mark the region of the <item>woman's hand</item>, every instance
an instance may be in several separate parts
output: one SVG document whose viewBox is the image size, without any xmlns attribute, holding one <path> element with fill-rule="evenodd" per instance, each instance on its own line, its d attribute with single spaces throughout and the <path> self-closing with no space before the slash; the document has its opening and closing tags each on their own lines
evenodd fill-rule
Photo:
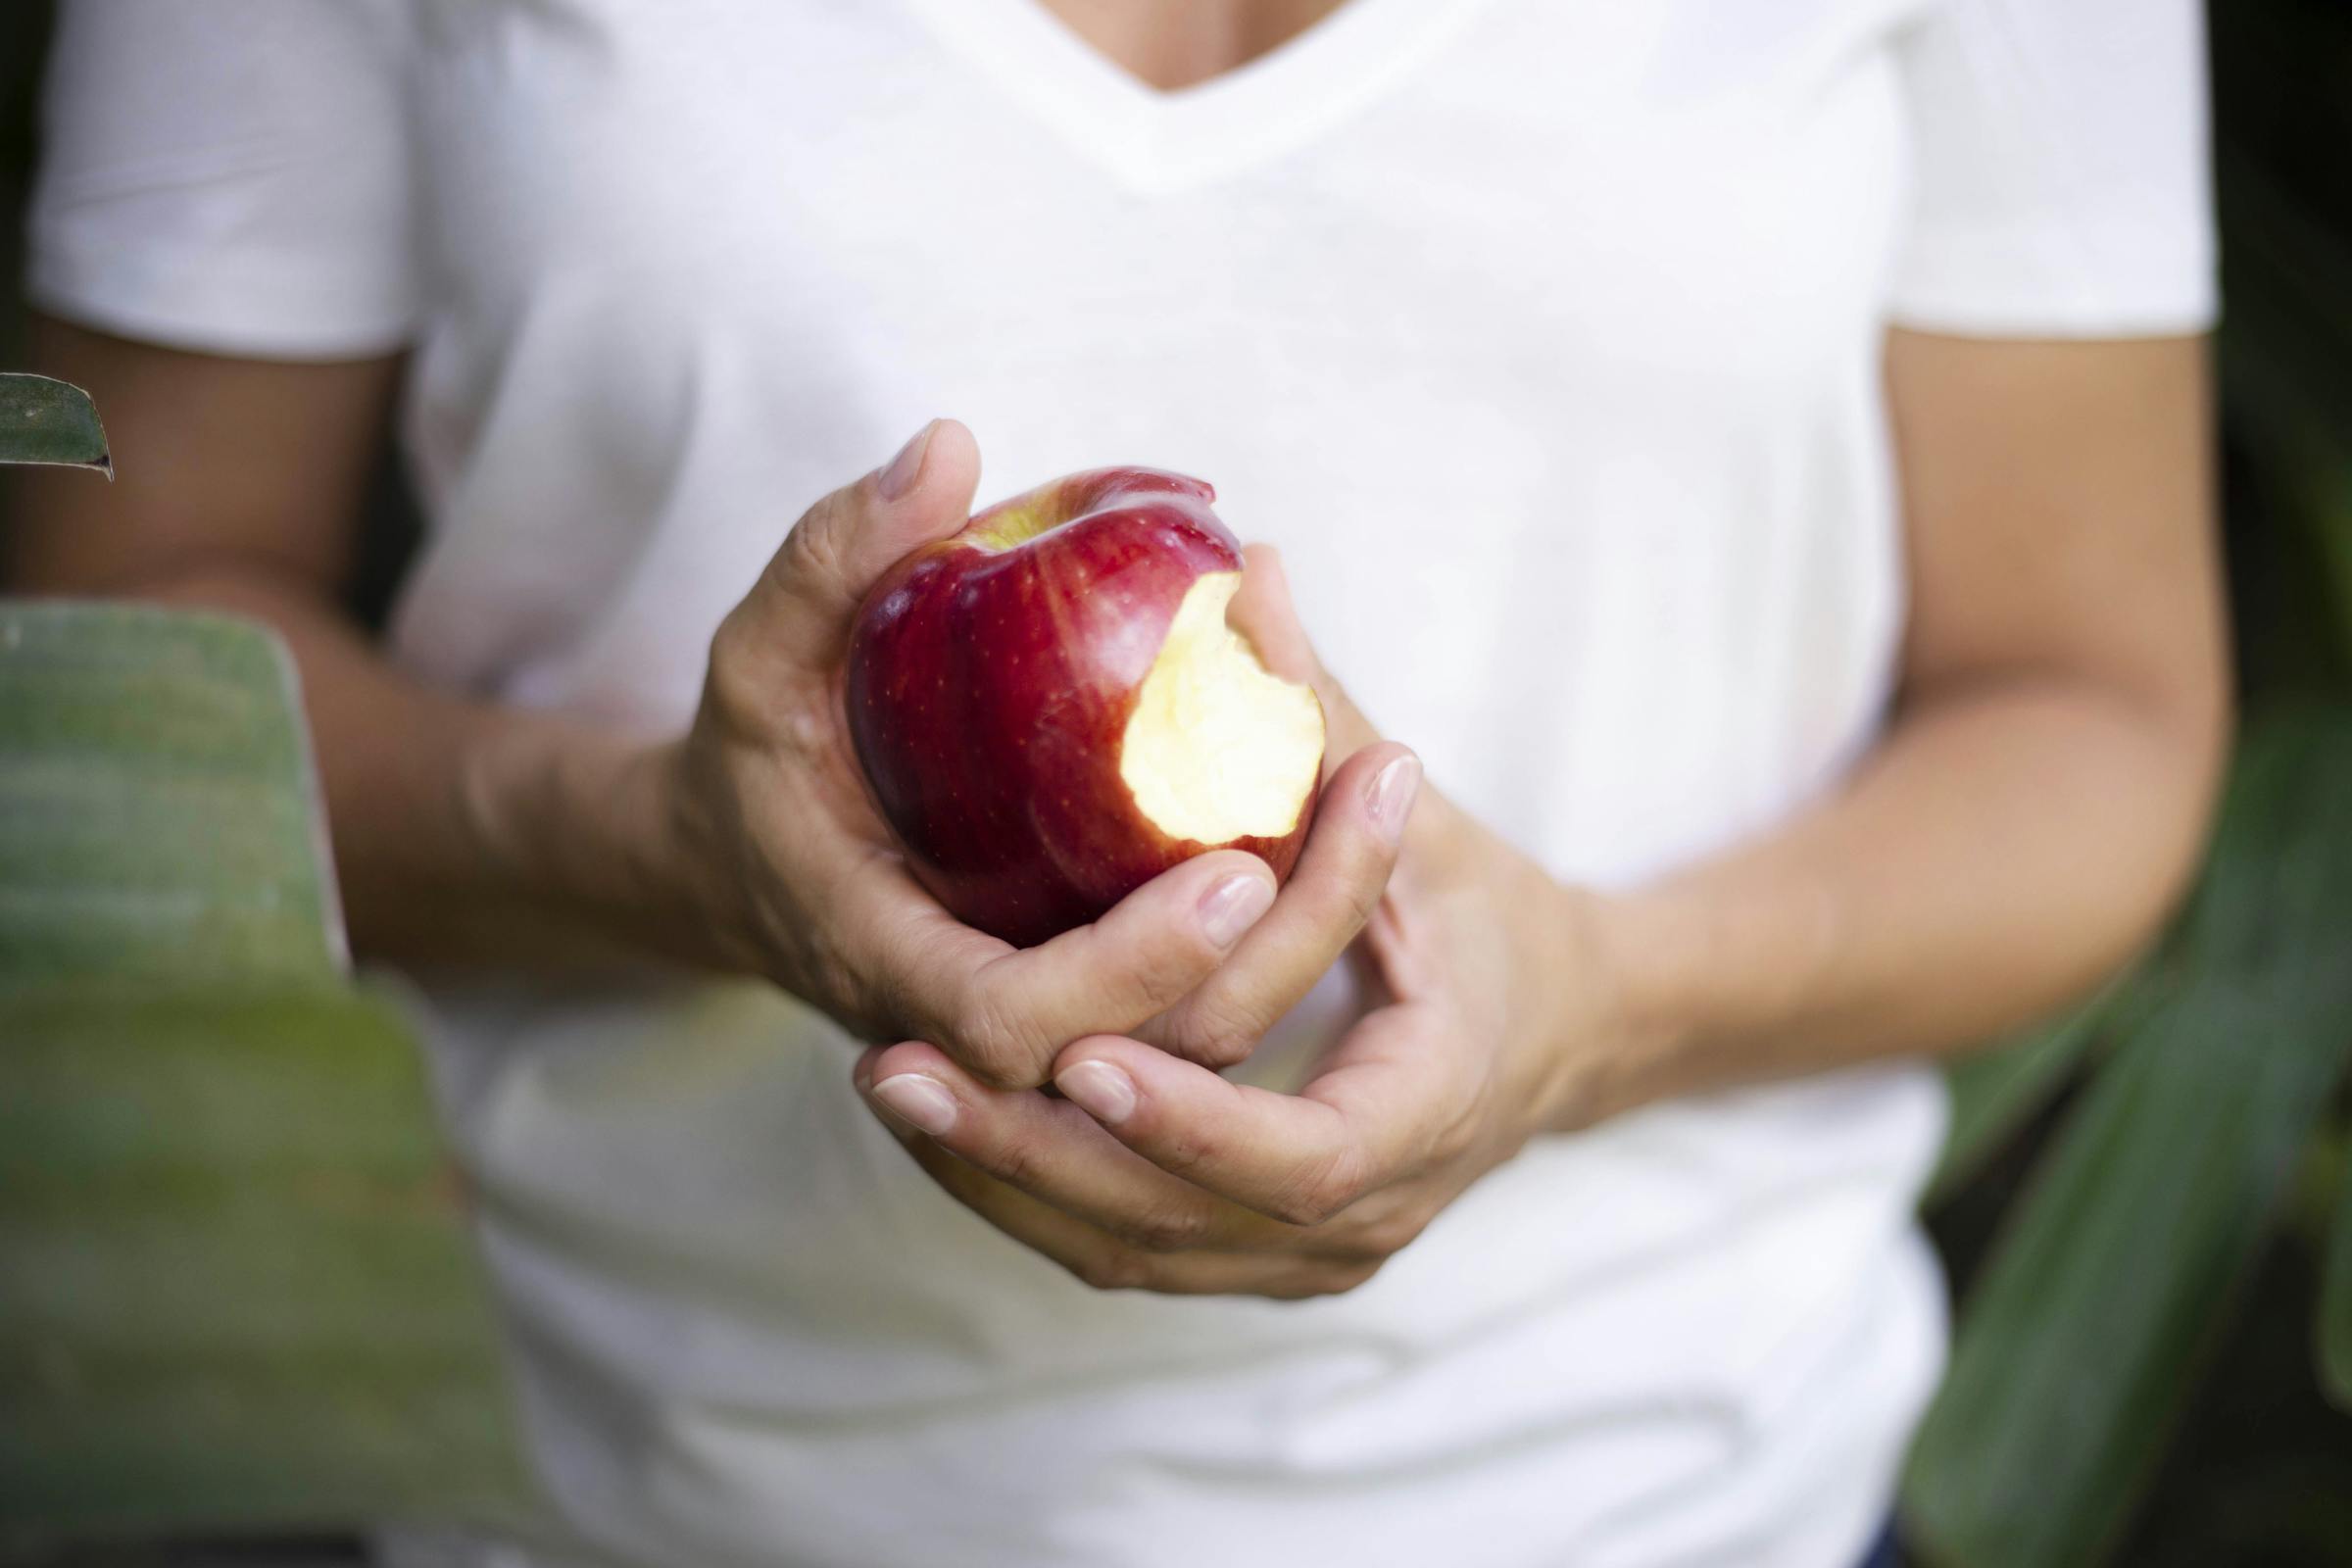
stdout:
<svg viewBox="0 0 2352 1568">
<path fill-rule="evenodd" d="M 855 1079 L 929 1175 L 986 1220 L 1098 1287 L 1296 1298 L 1344 1292 L 1363 1282 L 1480 1176 L 1514 1155 L 1531 1135 L 1576 1116 L 1577 1063 L 1606 1050 L 1614 1033 L 1589 899 L 1560 885 L 1434 792 L 1424 791 L 1406 829 L 1402 855 L 1360 946 L 1380 1002 L 1332 1048 L 1295 1097 L 1242 1085 L 1136 1040 L 1107 1033 L 1075 1042 L 1053 1062 L 1057 1098 L 983 1084 L 928 1043 L 868 1051 Z M 1278 568 L 1263 555 L 1252 561 L 1246 627 L 1285 674 L 1312 663 L 1280 592 Z M 1370 730 L 1329 679 L 1318 677 L 1335 747 L 1373 745 Z"/>
<path fill-rule="evenodd" d="M 706 913 L 727 965 L 770 978 L 867 1039 L 924 1038 L 958 1064 L 966 1081 L 1020 1087 L 1042 1084 L 1055 1055 L 1074 1039 L 1141 1031 L 1207 1062 L 1239 1060 L 1268 1022 L 1307 989 L 1351 939 L 1389 873 L 1402 810 L 1385 828 L 1368 783 L 1402 748 L 1375 748 L 1334 778 L 1352 804 L 1320 816 L 1295 875 L 1279 902 L 1268 866 L 1245 852 L 1206 853 L 1146 884 L 1099 921 L 1023 951 L 958 922 L 914 881 L 870 804 L 846 738 L 838 688 L 854 617 L 872 582 L 909 551 L 959 530 L 969 514 L 979 456 L 964 427 L 945 420 L 926 428 L 888 466 L 820 502 L 801 519 L 757 585 L 715 634 L 703 704 L 690 735 L 662 759 L 675 852 L 695 885 L 687 905 Z"/>
<path fill-rule="evenodd" d="M 1203 856 L 1141 889 L 1102 920 L 1025 953 L 958 924 L 910 879 L 869 805 L 849 750 L 836 693 L 852 621 L 871 582 L 907 553 L 965 524 L 979 462 L 969 432 L 950 421 L 925 428 L 895 461 L 810 509 L 714 639 L 704 701 L 688 737 L 659 745 L 561 713 L 523 710 L 433 687 L 392 662 L 339 608 L 365 491 L 399 380 L 399 359 L 308 366 L 178 353 L 42 320 L 35 355 L 43 369 L 96 390 L 118 438 L 146 455 L 117 485 L 91 487 L 24 470 L 33 503 L 0 536 L 15 583 L 37 592 L 142 597 L 230 611 L 268 622 L 294 651 L 329 808 L 338 875 L 358 951 L 427 972 L 539 973 L 600 984 L 652 963 L 771 978 L 870 1039 L 929 1038 L 986 1081 L 1036 1085 L 1070 1040 L 1099 1031 L 1147 1031 L 1204 1061 L 1231 1061 L 1254 1043 L 1262 1011 L 1314 981 L 1377 899 L 1395 849 L 1366 805 L 1363 783 L 1401 749 L 1375 750 L 1330 785 L 1349 799 L 1325 812 L 1279 900 L 1263 862 L 1240 852 Z"/>
</svg>

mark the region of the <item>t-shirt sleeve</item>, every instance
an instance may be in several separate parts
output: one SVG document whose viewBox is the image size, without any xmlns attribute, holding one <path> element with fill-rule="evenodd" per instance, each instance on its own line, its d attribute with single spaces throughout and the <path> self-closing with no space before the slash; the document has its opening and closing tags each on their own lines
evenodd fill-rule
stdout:
<svg viewBox="0 0 2352 1568">
<path fill-rule="evenodd" d="M 2219 314 L 2202 16 L 2198 0 L 1938 0 L 1910 27 L 1899 48 L 1913 141 L 1913 190 L 1890 298 L 1895 320 L 1934 331 L 2015 336 L 2162 335 L 2206 330 Z"/>
<path fill-rule="evenodd" d="M 409 337 L 417 310 L 405 79 L 409 0 L 69 0 L 61 7 L 43 106 L 43 160 L 27 220 L 26 291 L 40 309 L 105 331 L 176 347 L 264 358 L 341 358 L 384 352 Z"/>
</svg>

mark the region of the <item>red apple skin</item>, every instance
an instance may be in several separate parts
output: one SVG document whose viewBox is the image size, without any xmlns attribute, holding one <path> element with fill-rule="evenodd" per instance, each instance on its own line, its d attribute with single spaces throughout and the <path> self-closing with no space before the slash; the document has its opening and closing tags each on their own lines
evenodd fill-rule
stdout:
<svg viewBox="0 0 2352 1568">
<path fill-rule="evenodd" d="M 1211 845 L 1167 836 L 1138 809 L 1118 770 L 1121 740 L 1139 691 L 1186 593 L 1201 575 L 1242 570 L 1239 543 L 1209 508 L 1215 492 L 1204 481 L 1129 466 L 1077 473 L 982 512 L 957 536 L 915 552 L 877 582 L 858 612 L 848 658 L 844 704 L 852 744 L 875 799 L 920 883 L 962 921 L 1024 948 L 1099 917 L 1141 884 L 1205 850 L 1229 846 L 1256 854 L 1285 878 L 1298 858 L 1315 801 L 1311 793 L 1289 834 Z M 971 541 L 1026 513 L 1047 530 L 1001 551 Z"/>
</svg>

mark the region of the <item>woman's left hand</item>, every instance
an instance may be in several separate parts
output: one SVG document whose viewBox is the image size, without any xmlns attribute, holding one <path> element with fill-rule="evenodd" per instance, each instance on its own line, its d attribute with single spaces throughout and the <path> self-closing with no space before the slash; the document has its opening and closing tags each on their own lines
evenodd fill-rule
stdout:
<svg viewBox="0 0 2352 1568">
<path fill-rule="evenodd" d="M 1138 1040 L 1101 1035 L 1071 1042 L 1054 1063 L 1060 1098 L 985 1086 L 930 1046 L 914 1042 L 867 1051 L 857 1063 L 856 1084 L 930 1176 L 980 1216 L 1098 1288 L 1300 1298 L 1345 1292 L 1364 1282 L 1478 1178 L 1514 1155 L 1533 1134 L 1576 1120 L 1584 1071 L 1616 1039 L 1592 897 L 1561 885 L 1431 789 L 1415 805 L 1385 898 L 1366 925 L 1357 952 L 1376 1002 L 1323 1055 L 1296 1096 L 1242 1085 Z M 1262 607 L 1250 629 L 1274 668 L 1313 676 L 1330 719 L 1335 757 L 1374 740 L 1372 730 L 1315 664 L 1281 593 L 1250 595 Z M 1250 570 L 1279 586 L 1279 565 L 1258 558 Z"/>
</svg>

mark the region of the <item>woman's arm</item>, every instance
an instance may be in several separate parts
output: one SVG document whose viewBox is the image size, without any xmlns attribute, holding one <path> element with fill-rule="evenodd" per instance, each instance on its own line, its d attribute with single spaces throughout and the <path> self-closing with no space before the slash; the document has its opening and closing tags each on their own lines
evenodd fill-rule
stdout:
<svg viewBox="0 0 2352 1568">
<path fill-rule="evenodd" d="M 641 871 L 658 836 L 650 802 L 631 776 L 640 750 L 593 733 L 430 689 L 392 667 L 341 607 L 355 556 L 363 494 L 382 451 L 401 362 L 395 358 L 318 364 L 249 361 L 173 351 L 37 318 L 33 346 L 41 369 L 93 391 L 122 465 L 112 487 L 29 469 L 14 497 L 4 580 L 17 592 L 132 598 L 237 612 L 270 625 L 294 654 L 322 778 L 345 906 L 360 952 L 403 961 L 570 964 L 664 951 L 679 958 L 706 957 L 680 940 L 697 928 L 662 921 L 657 879 Z M 529 875 L 499 875 L 463 809 L 466 758 L 483 746 L 533 746 L 565 795 L 563 859 Z"/>
<path fill-rule="evenodd" d="M 1634 896 L 1601 904 L 1597 929 L 1625 1026 L 1620 1047 L 1590 1059 L 1562 1116 L 1572 1126 L 1652 1100 L 1726 1083 L 1970 1045 L 2085 993 L 2152 936 L 2197 861 L 2230 728 L 2224 606 L 2216 554 L 2206 346 L 2198 339 L 2089 343 L 1988 341 L 1893 332 L 1886 368 L 1904 489 L 1911 608 L 1900 693 L 1886 737 L 1842 789 L 1780 832 Z"/>
<path fill-rule="evenodd" d="M 990 1082 L 1035 1085 L 1067 1042 L 1096 1032 L 1146 1030 L 1217 976 L 1275 1005 L 1305 989 L 1343 950 L 1385 880 L 1396 847 L 1371 808 L 1370 781 L 1402 748 L 1370 749 L 1334 774 L 1298 869 L 1278 900 L 1266 864 L 1241 851 L 1204 854 L 1155 878 L 1095 923 L 1022 951 L 956 922 L 908 875 L 853 768 L 838 710 L 838 668 L 855 612 L 870 583 L 911 549 L 959 530 L 968 516 L 979 455 L 961 425 L 935 421 L 886 466 L 812 505 L 713 637 L 701 707 L 684 736 L 637 738 L 428 687 L 391 664 L 340 609 L 364 486 L 380 450 L 399 362 L 301 365 L 176 353 L 44 321 L 36 340 L 43 368 L 93 391 L 109 423 L 123 476 L 113 488 L 34 476 L 22 492 L 5 569 L 20 591 L 143 598 L 244 612 L 284 637 L 301 671 L 347 906 L 361 953 L 407 963 L 514 970 L 667 964 L 772 980 L 868 1039 L 925 1038 Z M 1231 1059 L 1205 1029 L 1190 1044 L 1197 1060 Z"/>
<path fill-rule="evenodd" d="M 1913 607 L 1900 696 L 1886 732 L 1850 780 L 1786 828 L 1637 894 L 1605 897 L 1560 884 L 1433 791 L 1424 791 L 1365 947 L 1385 1002 L 1337 1044 L 1295 1097 L 1251 1089 L 1125 1038 L 1076 1041 L 1054 1064 L 1061 1100 L 990 1088 L 921 1044 L 867 1053 L 855 1080 L 939 1185 L 1000 1228 L 1100 1287 L 1292 1297 L 1348 1291 L 1367 1278 L 1468 1186 L 1541 1131 L 1571 1131 L 1670 1096 L 1967 1045 L 2088 989 L 2153 933 L 2194 865 L 2225 745 L 2227 683 L 2209 491 L 2206 382 L 2201 343 L 1990 343 L 1897 334 L 1888 366 L 1905 476 Z M 1314 662 L 1271 570 L 1252 570 L 1251 632 L 1280 668 L 1318 680 L 1337 737 L 1369 742 L 1371 730 Z"/>
</svg>

